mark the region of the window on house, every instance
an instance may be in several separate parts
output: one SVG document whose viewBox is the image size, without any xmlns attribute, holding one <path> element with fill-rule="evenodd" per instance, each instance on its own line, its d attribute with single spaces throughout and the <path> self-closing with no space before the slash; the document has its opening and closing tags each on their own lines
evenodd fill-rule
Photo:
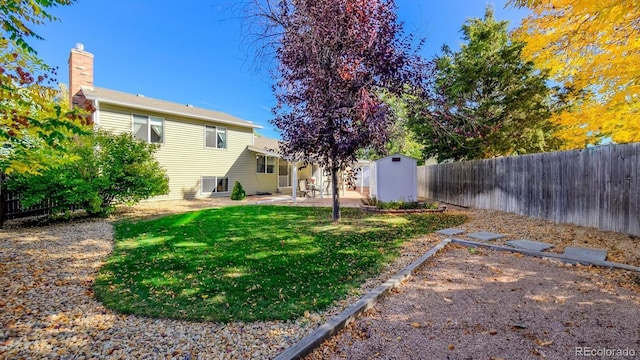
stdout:
<svg viewBox="0 0 640 360">
<path fill-rule="evenodd" d="M 276 158 L 274 157 L 262 155 L 257 155 L 256 158 L 256 165 L 257 163 L 256 172 L 258 173 L 269 174 L 274 173 L 274 172 L 276 165 Z"/>
<path fill-rule="evenodd" d="M 164 119 L 159 117 L 137 115 L 133 114 L 133 128 L 132 132 L 134 137 L 150 143 L 163 143 L 163 137 Z"/>
<path fill-rule="evenodd" d="M 201 193 L 205 194 L 210 193 L 222 193 L 229 192 L 229 181 L 228 177 L 204 176 L 202 176 L 201 185 Z"/>
<path fill-rule="evenodd" d="M 205 126 L 205 147 L 225 149 L 227 148 L 227 133 L 226 128 L 222 127 L 210 126 Z"/>
</svg>

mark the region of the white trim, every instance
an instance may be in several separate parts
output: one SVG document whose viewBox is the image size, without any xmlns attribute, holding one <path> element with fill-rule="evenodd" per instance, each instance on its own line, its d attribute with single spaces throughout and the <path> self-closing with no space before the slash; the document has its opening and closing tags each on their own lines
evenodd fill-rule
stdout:
<svg viewBox="0 0 640 360">
<path fill-rule="evenodd" d="M 202 175 L 200 180 L 200 194 L 205 194 L 203 195 L 210 194 L 208 195 L 221 194 L 229 194 L 231 190 L 230 191 L 230 187 L 231 179 L 227 176 L 212 176 Z M 213 191 L 206 191 L 208 192 L 203 191 L 204 181 L 205 178 L 214 179 L 214 183 L 216 184 L 214 187 Z M 227 191 L 222 191 L 218 192 L 217 189 L 217 184 L 219 180 L 219 179 L 223 179 L 226 178 L 227 180 Z"/>
<path fill-rule="evenodd" d="M 277 157 L 275 162 L 276 164 L 275 166 L 276 170 L 275 175 L 276 173 L 276 181 L 275 179 L 276 184 L 276 188 L 277 190 L 280 186 L 280 171 L 279 173 L 280 167 L 279 168 L 280 163 L 280 159 L 278 158 Z"/>
<path fill-rule="evenodd" d="M 96 98 L 94 101 L 95 112 L 93 114 L 93 120 L 94 126 L 95 126 L 99 127 L 100 123 L 100 119 L 99 112 L 100 112 L 99 107 L 99 102 Z"/>
<path fill-rule="evenodd" d="M 209 149 L 224 150 L 228 150 L 229 146 L 229 130 L 227 127 L 212 125 L 203 124 L 204 126 L 204 148 Z M 215 128 L 215 135 L 216 147 L 207 146 L 207 127 L 211 128 Z M 225 148 L 217 147 L 217 142 L 218 128 L 223 129 L 226 136 L 225 141 Z"/>
<path fill-rule="evenodd" d="M 294 202 L 297 202 L 297 189 L 299 185 L 298 184 L 298 164 L 294 162 L 295 163 L 292 163 L 293 172 L 292 177 L 292 198 Z"/>
<path fill-rule="evenodd" d="M 291 186 L 290 180 L 291 170 L 291 163 L 290 163 L 283 159 L 279 158 L 277 158 L 277 169 L 278 167 L 276 183 L 278 188 Z M 286 166 L 287 172 L 285 175 L 281 175 L 280 172 L 280 168 L 282 164 L 282 162 L 286 163 Z M 281 176 L 285 176 L 286 178 L 286 183 L 285 185 L 281 185 L 280 180 Z"/>
<path fill-rule="evenodd" d="M 281 158 L 280 154 L 270 151 L 263 149 L 258 148 L 254 146 L 248 145 L 247 146 L 247 150 L 261 154 L 279 158 Z"/>
<path fill-rule="evenodd" d="M 323 198 L 324 188 L 324 182 L 325 178 L 324 169 L 322 166 L 318 165 L 318 169 L 320 176 L 320 196 L 321 200 Z"/>
<path fill-rule="evenodd" d="M 275 174 L 276 174 L 276 178 L 278 178 L 278 172 L 277 157 L 268 155 L 266 154 L 256 154 L 256 163 L 254 163 L 256 167 L 255 166 L 256 174 L 268 175 Z M 258 172 L 257 167 L 257 161 L 259 156 L 265 157 L 264 162 L 265 166 L 264 167 L 264 172 Z M 268 172 L 268 168 L 269 164 L 268 159 L 270 158 L 274 159 L 273 171 L 272 172 Z"/>
<path fill-rule="evenodd" d="M 130 113 L 131 128 L 131 135 L 135 138 L 137 138 L 134 132 L 134 125 L 135 123 L 134 116 L 145 117 L 147 118 L 147 122 L 146 126 L 147 130 L 147 138 L 146 142 L 150 144 L 156 144 L 165 145 L 166 133 L 166 119 L 162 117 L 141 114 L 139 113 Z M 151 142 L 151 118 L 160 119 L 162 123 L 162 137 L 160 142 Z"/>
</svg>

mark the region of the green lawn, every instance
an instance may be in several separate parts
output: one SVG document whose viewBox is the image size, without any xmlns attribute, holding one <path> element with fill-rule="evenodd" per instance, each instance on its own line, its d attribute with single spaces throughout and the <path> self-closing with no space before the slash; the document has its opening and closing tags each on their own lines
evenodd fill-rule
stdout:
<svg viewBox="0 0 640 360">
<path fill-rule="evenodd" d="M 156 317 L 217 321 L 289 319 L 302 315 L 305 310 L 313 311 L 325 308 L 348 293 L 398 255 L 398 247 L 407 239 L 439 229 L 458 225 L 465 221 L 465 217 L 440 214 L 425 214 L 402 216 L 364 214 L 358 209 L 342 209 L 341 224 L 332 224 L 330 208 L 248 205 L 204 210 L 169 216 L 150 221 L 122 222 L 116 225 L 114 251 L 95 279 L 95 293 L 106 306 L 121 312 Z"/>
</svg>

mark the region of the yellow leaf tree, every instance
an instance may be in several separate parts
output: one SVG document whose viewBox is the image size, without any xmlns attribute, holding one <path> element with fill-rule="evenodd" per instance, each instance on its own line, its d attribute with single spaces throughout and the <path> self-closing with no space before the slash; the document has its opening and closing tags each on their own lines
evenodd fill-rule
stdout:
<svg viewBox="0 0 640 360">
<path fill-rule="evenodd" d="M 574 90 L 573 108 L 556 116 L 554 121 L 564 128 L 557 135 L 565 140 L 566 148 L 579 148 L 589 144 L 595 144 L 607 137 L 617 143 L 623 143 L 640 141 L 640 0 L 511 0 L 512 5 L 531 8 L 532 14 L 523 20 L 520 28 L 516 30 L 515 36 L 527 43 L 523 53 L 539 66 L 550 70 L 552 78 Z"/>
<path fill-rule="evenodd" d="M 33 54 L 9 40 L 0 37 L 0 172 L 9 176 L 12 172 L 37 174 L 44 169 L 57 166 L 74 159 L 65 150 L 68 141 L 72 140 L 75 135 L 89 134 L 91 129 L 90 125 L 91 119 L 88 112 L 80 109 L 69 111 L 65 101 L 58 97 L 59 91 L 53 86 L 52 71 Z"/>
<path fill-rule="evenodd" d="M 0 174 L 4 176 L 13 173 L 27 173 L 38 174 L 42 170 L 54 167 L 73 160 L 72 156 L 65 151 L 65 147 L 78 135 L 89 134 L 91 129 L 89 112 L 93 109 L 87 103 L 84 109 L 69 111 L 64 99 L 59 99 L 54 77 L 55 72 L 39 59 L 27 41 L 33 39 L 43 39 L 32 30 L 33 25 L 39 25 L 58 19 L 47 11 L 53 7 L 72 4 L 75 0 L 20 0 L 12 1 L 0 0 Z"/>
</svg>

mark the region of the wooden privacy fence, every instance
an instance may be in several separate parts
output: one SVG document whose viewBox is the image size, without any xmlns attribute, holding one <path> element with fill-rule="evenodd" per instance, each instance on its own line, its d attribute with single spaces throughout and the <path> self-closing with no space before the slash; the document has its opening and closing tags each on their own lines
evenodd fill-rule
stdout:
<svg viewBox="0 0 640 360">
<path fill-rule="evenodd" d="M 639 175 L 640 143 L 601 146 L 580 150 L 556 152 L 424 166 L 418 168 L 418 196 L 452 204 L 477 208 L 499 210 L 550 220 L 560 223 L 569 223 L 640 236 L 640 179 Z"/>
<path fill-rule="evenodd" d="M 46 199 L 41 203 L 28 208 L 24 208 L 20 205 L 19 198 L 19 194 L 15 192 L 9 191 L 1 187 L 1 181 L 0 183 L 0 228 L 4 226 L 4 222 L 7 220 L 15 219 L 33 216 L 46 215 L 50 215 L 56 204 L 50 199 Z M 77 208 L 73 207 L 68 210 L 72 211 Z"/>
</svg>

